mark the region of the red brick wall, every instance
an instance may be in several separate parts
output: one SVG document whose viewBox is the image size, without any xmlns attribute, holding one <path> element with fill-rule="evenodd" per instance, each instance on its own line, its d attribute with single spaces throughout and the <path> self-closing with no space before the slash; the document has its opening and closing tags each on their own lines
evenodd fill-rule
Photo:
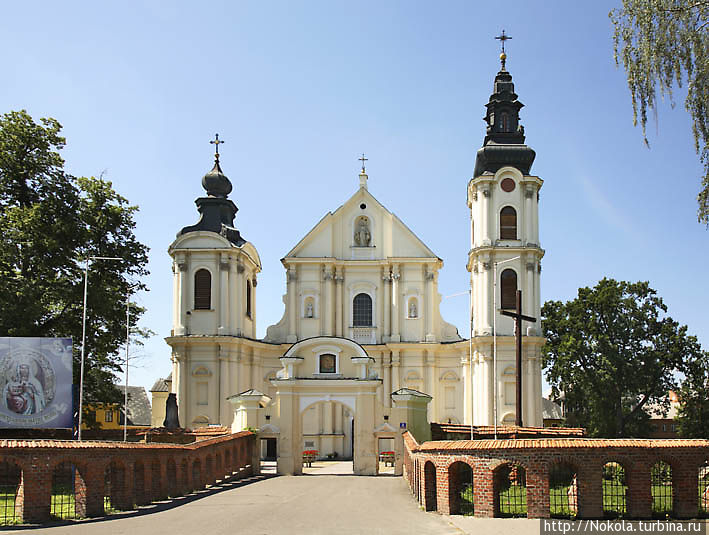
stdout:
<svg viewBox="0 0 709 535">
<path fill-rule="evenodd" d="M 648 518 L 652 515 L 651 468 L 657 461 L 665 461 L 672 467 L 673 515 L 679 518 L 697 517 L 699 503 L 697 490 L 699 469 L 709 458 L 709 440 L 632 440 L 565 439 L 453 441 L 432 441 L 419 445 L 410 433 L 404 435 L 404 476 L 417 500 L 428 510 L 434 510 L 431 504 L 435 495 L 436 511 L 445 514 L 458 514 L 457 493 L 461 487 L 457 462 L 467 463 L 473 470 L 474 516 L 487 517 L 497 516 L 499 509 L 497 502 L 500 490 L 496 488 L 495 477 L 505 466 L 520 466 L 526 475 L 527 516 L 531 518 L 548 518 L 550 510 L 549 489 L 549 469 L 560 462 L 575 467 L 577 484 L 578 518 L 599 518 L 603 517 L 602 478 L 603 466 L 608 462 L 619 462 L 625 470 L 627 488 L 627 516 L 631 518 Z M 435 468 L 435 491 L 432 487 L 432 473 L 430 467 L 426 475 L 426 463 L 432 463 Z"/>
<path fill-rule="evenodd" d="M 109 493 L 105 486 L 107 469 L 110 476 L 110 494 L 112 506 L 118 509 L 131 509 L 135 506 L 198 489 L 235 474 L 250 475 L 253 453 L 256 446 L 255 435 L 247 431 L 184 445 L 61 441 L 55 440 L 0 440 L 0 463 L 6 462 L 21 469 L 21 474 L 15 508 L 17 516 L 25 522 L 38 523 L 49 519 L 54 468 L 65 462 L 76 466 L 75 487 L 76 508 L 80 516 L 99 516 L 104 514 L 104 496 Z M 198 480 L 193 480 L 193 473 L 198 473 Z"/>
</svg>

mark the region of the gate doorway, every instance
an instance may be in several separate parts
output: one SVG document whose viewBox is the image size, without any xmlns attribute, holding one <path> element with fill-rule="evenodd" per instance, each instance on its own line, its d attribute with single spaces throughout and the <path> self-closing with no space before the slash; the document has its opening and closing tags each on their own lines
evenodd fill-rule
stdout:
<svg viewBox="0 0 709 535">
<path fill-rule="evenodd" d="M 319 401 L 307 407 L 301 414 L 302 434 L 303 474 L 321 475 L 352 474 L 354 470 L 354 415 L 352 410 L 344 404 L 337 401 Z"/>
<path fill-rule="evenodd" d="M 277 438 L 261 438 L 261 459 L 267 461 L 277 461 Z"/>
</svg>

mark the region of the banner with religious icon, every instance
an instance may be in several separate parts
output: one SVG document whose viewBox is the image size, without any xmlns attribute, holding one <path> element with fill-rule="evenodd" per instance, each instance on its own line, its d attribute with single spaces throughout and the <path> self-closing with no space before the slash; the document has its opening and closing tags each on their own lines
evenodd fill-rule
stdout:
<svg viewBox="0 0 709 535">
<path fill-rule="evenodd" d="M 42 338 L 0 337 L 0 428 L 71 428 L 73 423 L 72 396 L 72 338 Z"/>
</svg>

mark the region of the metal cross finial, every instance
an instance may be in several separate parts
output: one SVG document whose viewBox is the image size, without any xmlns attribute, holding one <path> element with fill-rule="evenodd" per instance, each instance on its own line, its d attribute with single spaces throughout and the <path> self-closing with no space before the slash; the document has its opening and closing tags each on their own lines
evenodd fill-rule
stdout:
<svg viewBox="0 0 709 535">
<path fill-rule="evenodd" d="M 219 140 L 219 136 L 217 132 L 215 135 L 215 140 L 211 140 L 210 143 L 215 145 L 215 151 L 216 149 L 215 155 L 215 159 L 219 161 L 219 145 L 225 143 L 225 141 L 221 140 Z"/>
<path fill-rule="evenodd" d="M 501 41 L 502 52 L 504 55 L 505 51 L 505 41 L 513 38 L 505 34 L 505 30 L 503 28 L 501 36 L 496 36 L 495 39 Z"/>
<path fill-rule="evenodd" d="M 364 153 L 361 154 L 363 155 L 359 158 L 357 159 L 360 160 L 362 163 L 362 173 L 365 173 L 365 162 L 369 160 L 366 158 Z"/>
</svg>

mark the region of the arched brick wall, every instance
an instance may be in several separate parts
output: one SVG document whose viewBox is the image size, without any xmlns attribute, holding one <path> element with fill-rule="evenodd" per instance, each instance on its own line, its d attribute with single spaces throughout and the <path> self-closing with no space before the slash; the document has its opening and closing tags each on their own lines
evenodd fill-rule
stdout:
<svg viewBox="0 0 709 535">
<path fill-rule="evenodd" d="M 29 522 L 44 522 L 50 518 L 53 470 L 64 461 L 77 467 L 75 482 L 76 510 L 79 516 L 99 516 L 103 514 L 106 470 L 108 469 L 111 483 L 110 495 L 113 508 L 130 510 L 135 505 L 163 498 L 168 494 L 174 496 L 212 483 L 224 473 L 228 476 L 231 470 L 247 475 L 259 469 L 250 465 L 257 453 L 254 433 L 244 432 L 209 439 L 185 445 L 153 443 L 149 444 L 133 443 L 73 442 L 49 440 L 35 441 L 7 440 L 0 441 L 0 463 L 6 462 L 19 468 L 21 476 L 15 504 L 16 518 Z M 200 475 L 197 481 L 193 481 L 191 472 L 195 460 L 200 464 Z M 231 466 L 227 469 L 215 468 L 215 458 L 223 459 Z M 241 453 L 238 457 L 232 453 L 238 449 Z"/>
<path fill-rule="evenodd" d="M 451 505 L 450 489 L 456 485 L 448 467 L 459 461 L 473 467 L 475 516 L 490 517 L 495 515 L 495 499 L 494 476 L 496 469 L 506 464 L 520 465 L 525 469 L 527 514 L 531 518 L 548 518 L 550 513 L 549 469 L 556 464 L 568 464 L 576 469 L 576 495 L 579 518 L 599 518 L 603 516 L 603 466 L 610 461 L 624 466 L 627 487 L 626 498 L 628 518 L 651 518 L 652 512 L 651 468 L 657 461 L 667 462 L 672 467 L 673 515 L 679 518 L 697 517 L 699 507 L 699 469 L 707 460 L 708 440 L 582 439 L 518 439 L 467 441 L 434 441 L 418 444 L 408 431 L 404 436 L 404 476 L 418 502 L 428 510 L 430 494 L 425 491 L 430 487 L 432 472 L 424 467 L 431 463 L 436 467 L 437 512 L 450 513 Z"/>
</svg>

